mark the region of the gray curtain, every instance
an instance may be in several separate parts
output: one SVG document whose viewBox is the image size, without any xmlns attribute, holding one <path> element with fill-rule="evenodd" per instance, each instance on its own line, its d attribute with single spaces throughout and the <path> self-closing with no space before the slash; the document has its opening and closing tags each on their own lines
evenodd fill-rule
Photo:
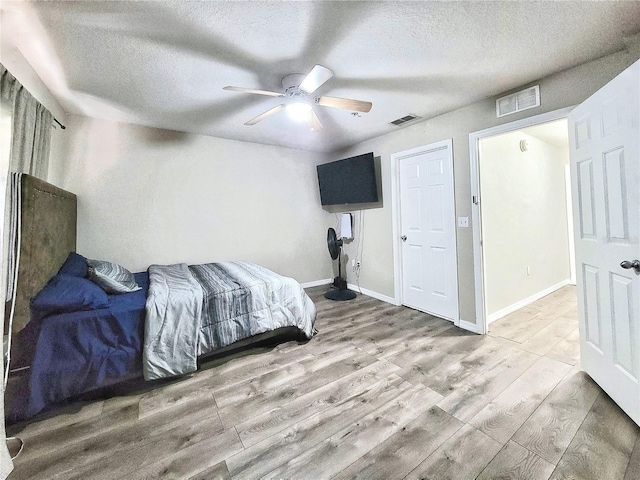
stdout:
<svg viewBox="0 0 640 480">
<path fill-rule="evenodd" d="M 9 102 L 12 107 L 12 135 L 10 151 L 10 172 L 27 173 L 43 180 L 47 179 L 53 115 L 31 95 L 1 63 L 0 65 L 0 96 L 3 102 Z M 8 279 L 5 301 L 11 301 L 14 296 L 13 285 L 14 272 L 17 268 L 15 257 L 17 246 L 14 242 L 18 215 L 11 194 L 19 194 L 19 190 L 7 185 L 7 193 L 4 216 L 2 274 Z M 12 462 L 5 442 L 0 442 L 0 478 L 6 478 L 13 468 Z M 4 360 L 0 364 L 0 413 L 3 417 L 0 421 L 0 438 L 6 438 L 4 420 L 4 391 L 5 383 Z M 3 338 L 5 321 L 0 323 L 0 338 Z M 4 358 L 3 341 L 0 345 L 0 358 Z M 8 175 L 10 184 L 15 175 Z"/>
<path fill-rule="evenodd" d="M 41 104 L 0 64 L 0 88 L 3 100 L 8 100 L 13 103 L 12 123 L 11 160 L 10 171 L 29 174 L 46 181 L 47 177 L 51 140 L 51 128 L 53 120 L 52 114 Z"/>
</svg>

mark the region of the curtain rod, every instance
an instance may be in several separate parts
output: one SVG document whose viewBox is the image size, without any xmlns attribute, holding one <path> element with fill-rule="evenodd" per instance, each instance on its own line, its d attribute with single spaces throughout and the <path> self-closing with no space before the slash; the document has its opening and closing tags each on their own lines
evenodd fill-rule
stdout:
<svg viewBox="0 0 640 480">
<path fill-rule="evenodd" d="M 63 129 L 65 129 L 67 128 L 54 117 L 54 121 Z"/>
</svg>

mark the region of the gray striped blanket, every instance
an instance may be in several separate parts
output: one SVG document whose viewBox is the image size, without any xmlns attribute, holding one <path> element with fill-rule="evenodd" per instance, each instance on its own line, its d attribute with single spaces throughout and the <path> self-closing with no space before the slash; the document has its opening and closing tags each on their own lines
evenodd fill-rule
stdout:
<svg viewBox="0 0 640 480">
<path fill-rule="evenodd" d="M 193 372 L 197 369 L 197 357 L 246 338 L 282 327 L 297 327 L 308 338 L 312 338 L 316 313 L 315 306 L 297 281 L 284 277 L 258 265 L 239 262 L 224 262 L 189 266 L 185 264 L 167 265 L 151 265 L 149 269 L 150 285 L 146 304 L 145 337 L 143 352 L 143 373 L 146 380 L 161 378 Z"/>
</svg>

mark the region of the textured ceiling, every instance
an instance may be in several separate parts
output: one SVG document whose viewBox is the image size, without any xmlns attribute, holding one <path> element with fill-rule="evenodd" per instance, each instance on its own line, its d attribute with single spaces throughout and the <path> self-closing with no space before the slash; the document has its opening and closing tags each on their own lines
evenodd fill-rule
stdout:
<svg viewBox="0 0 640 480">
<path fill-rule="evenodd" d="M 429 118 L 595 58 L 624 49 L 624 38 L 640 31 L 640 9 L 637 2 L 205 2 L 14 2 L 2 1 L 3 41 L 14 42 L 67 112 L 164 128 L 274 145 L 329 152 L 398 129 L 389 122 L 410 113 Z M 334 70 L 335 76 L 318 90 L 318 94 L 373 101 L 372 111 L 355 118 L 348 111 L 314 107 L 326 129 L 317 134 L 281 113 L 250 127 L 243 123 L 283 101 L 279 98 L 254 96 L 221 90 L 226 85 L 281 91 L 281 77 L 291 73 L 308 73 L 316 63 Z"/>
</svg>

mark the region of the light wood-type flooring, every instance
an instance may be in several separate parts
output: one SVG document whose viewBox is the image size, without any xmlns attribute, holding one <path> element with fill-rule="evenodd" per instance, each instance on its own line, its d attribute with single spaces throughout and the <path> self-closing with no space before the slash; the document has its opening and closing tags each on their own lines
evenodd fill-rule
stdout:
<svg viewBox="0 0 640 480">
<path fill-rule="evenodd" d="M 27 442 L 10 479 L 118 479 L 122 478 L 219 479 L 291 478 L 296 479 L 493 479 L 497 478 L 629 480 L 640 478 L 640 452 L 639 429 L 592 380 L 580 372 L 575 287 L 566 287 L 493 324 L 490 335 L 478 336 L 456 328 L 450 323 L 407 308 L 397 307 L 363 296 L 344 304 L 323 299 L 323 287 L 308 290 L 317 306 L 319 335 L 306 344 L 290 342 L 267 348 L 257 348 L 207 363 L 191 377 L 126 391 L 111 398 L 72 404 L 49 418 L 10 428 Z"/>
</svg>

